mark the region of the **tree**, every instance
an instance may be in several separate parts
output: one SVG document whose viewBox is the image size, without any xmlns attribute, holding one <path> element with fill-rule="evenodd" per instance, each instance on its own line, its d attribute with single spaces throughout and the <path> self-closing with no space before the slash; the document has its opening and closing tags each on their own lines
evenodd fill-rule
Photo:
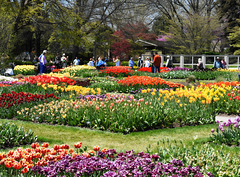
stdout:
<svg viewBox="0 0 240 177">
<path fill-rule="evenodd" d="M 98 55 L 105 56 L 109 57 L 109 51 L 112 40 L 112 35 L 114 31 L 108 26 L 104 25 L 101 25 L 96 31 L 94 34 L 94 50 L 93 55 L 96 56 Z"/>
<path fill-rule="evenodd" d="M 168 24 L 164 29 L 163 25 L 153 25 L 155 26 L 159 26 L 163 29 L 158 31 L 158 34 L 163 35 L 172 36 L 167 39 L 171 42 L 172 48 L 174 53 L 182 53 L 195 54 L 205 52 L 203 51 L 215 50 L 220 41 L 219 40 L 219 35 L 221 30 L 221 26 L 218 22 L 215 10 L 216 3 L 212 0 L 205 0 L 201 1 L 191 0 L 186 1 L 184 0 L 161 0 L 148 0 L 147 2 L 152 4 L 153 8 L 157 9 L 159 15 L 157 16 L 158 22 Z M 214 46 L 212 44 L 214 40 Z"/>
<path fill-rule="evenodd" d="M 217 3 L 217 8 L 219 16 L 219 20 L 220 19 L 222 24 L 225 24 L 225 28 L 223 30 L 224 34 L 222 35 L 223 37 L 227 42 L 225 46 L 223 47 L 230 47 L 228 51 L 230 51 L 230 53 L 233 53 L 236 49 L 237 51 L 236 39 L 235 35 L 237 34 L 237 28 L 240 24 L 240 21 L 236 19 L 240 19 L 240 15 L 239 11 L 240 5 L 240 1 L 232 0 L 218 0 Z"/>
<path fill-rule="evenodd" d="M 169 29 L 170 32 L 166 33 L 165 34 L 169 36 L 168 41 L 172 43 L 174 47 L 170 49 L 175 53 L 182 54 L 182 53 L 187 54 L 200 54 L 207 51 L 211 50 L 213 51 L 215 47 L 216 49 L 216 40 L 213 46 L 213 41 L 217 39 L 218 30 L 215 30 L 217 25 L 217 20 L 213 18 L 209 19 L 207 18 L 209 17 L 203 17 L 199 15 L 195 14 L 196 15 L 191 15 L 187 18 L 181 19 L 181 23 L 174 21 L 169 21 L 170 24 Z M 182 25 L 184 26 L 182 29 Z"/>
<path fill-rule="evenodd" d="M 9 41 L 11 38 L 11 32 L 13 28 L 13 21 L 14 23 L 13 14 L 9 9 L 8 11 L 8 7 L 7 7 L 3 4 L 2 0 L 0 2 L 1 3 L 0 10 L 0 54 L 7 53 L 7 51 L 9 47 Z"/>
<path fill-rule="evenodd" d="M 135 42 L 140 39 L 147 40 L 156 40 L 156 36 L 155 34 L 150 32 L 148 27 L 142 23 L 140 21 L 139 23 L 131 24 L 127 23 L 129 24 L 122 25 L 122 27 L 117 31 L 113 34 L 118 37 L 117 38 L 116 42 L 114 42 L 112 46 L 113 54 L 121 55 L 121 56 L 126 58 L 130 55 L 135 56 L 133 55 L 138 55 L 145 52 L 142 46 Z M 117 47 L 121 47 L 120 49 Z"/>
<path fill-rule="evenodd" d="M 239 11 L 240 5 L 240 1 L 238 0 L 217 0 L 217 9 L 219 14 L 220 20 L 221 18 L 222 23 L 228 23 L 228 29 L 231 29 L 235 27 L 235 26 L 239 26 L 240 22 L 236 19 L 240 19 L 240 15 Z"/>
<path fill-rule="evenodd" d="M 232 33 L 229 34 L 229 39 L 231 40 L 232 44 L 233 47 L 235 48 L 234 55 L 240 55 L 240 28 L 239 26 L 235 26 L 232 30 Z M 240 22 L 240 19 L 236 20 L 239 22 Z"/>
<path fill-rule="evenodd" d="M 115 39 L 115 43 L 114 41 L 111 46 L 112 52 L 113 55 L 118 56 L 121 58 L 126 58 L 130 55 L 131 49 L 131 45 L 129 41 L 124 37 L 126 36 L 124 36 L 122 31 L 115 31 L 113 35 Z"/>
</svg>

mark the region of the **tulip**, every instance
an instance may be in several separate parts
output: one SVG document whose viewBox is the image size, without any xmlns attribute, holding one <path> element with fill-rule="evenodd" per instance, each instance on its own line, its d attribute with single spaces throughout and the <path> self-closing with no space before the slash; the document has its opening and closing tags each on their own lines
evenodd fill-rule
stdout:
<svg viewBox="0 0 240 177">
<path fill-rule="evenodd" d="M 74 144 L 75 149 L 76 148 L 81 148 L 82 144 L 82 142 L 78 142 L 80 143 Z"/>
<path fill-rule="evenodd" d="M 30 170 L 28 169 L 30 168 L 26 167 L 20 172 L 23 174 L 28 172 Z"/>
<path fill-rule="evenodd" d="M 94 146 L 93 149 L 95 151 L 99 151 L 100 149 L 101 148 L 97 145 L 98 146 Z"/>
</svg>

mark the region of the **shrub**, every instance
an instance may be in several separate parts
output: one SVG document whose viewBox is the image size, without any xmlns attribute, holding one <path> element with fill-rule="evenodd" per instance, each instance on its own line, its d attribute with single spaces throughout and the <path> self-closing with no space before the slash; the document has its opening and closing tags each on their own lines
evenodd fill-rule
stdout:
<svg viewBox="0 0 240 177">
<path fill-rule="evenodd" d="M 187 83 L 191 83 L 196 81 L 196 77 L 193 75 L 191 75 L 187 77 L 186 80 Z"/>
<path fill-rule="evenodd" d="M 0 148 L 6 148 L 11 147 L 11 148 L 15 146 L 30 144 L 36 141 L 37 139 L 37 137 L 33 137 L 33 133 L 31 130 L 27 131 L 23 131 L 25 130 L 22 128 L 17 127 L 15 124 L 5 123 L 1 124 L 0 125 Z"/>
</svg>

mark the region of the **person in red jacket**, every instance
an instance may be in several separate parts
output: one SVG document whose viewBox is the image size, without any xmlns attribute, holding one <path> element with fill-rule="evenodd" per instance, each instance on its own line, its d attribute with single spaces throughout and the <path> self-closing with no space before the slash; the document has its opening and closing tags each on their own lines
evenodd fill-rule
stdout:
<svg viewBox="0 0 240 177">
<path fill-rule="evenodd" d="M 153 62 L 154 69 L 154 73 L 158 72 L 157 71 L 157 69 L 160 74 L 161 57 L 161 55 L 160 57 L 156 51 Z"/>
</svg>

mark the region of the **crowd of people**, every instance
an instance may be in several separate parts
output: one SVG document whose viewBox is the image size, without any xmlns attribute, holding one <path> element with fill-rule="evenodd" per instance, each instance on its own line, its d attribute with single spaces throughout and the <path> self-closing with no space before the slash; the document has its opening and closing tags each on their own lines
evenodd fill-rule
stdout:
<svg viewBox="0 0 240 177">
<path fill-rule="evenodd" d="M 134 66 L 137 66 L 138 68 L 147 67 L 151 67 L 151 69 L 152 73 L 156 73 L 159 72 L 160 74 L 160 68 L 162 60 L 161 56 L 156 52 L 154 56 L 152 58 L 146 57 L 144 60 L 143 57 L 139 56 L 137 63 L 137 65 L 134 61 L 133 57 L 130 57 L 128 64 L 133 69 Z M 56 56 L 54 60 L 50 60 L 51 66 L 51 70 L 54 69 L 59 69 L 67 67 L 69 62 L 69 57 L 64 54 L 66 53 L 63 53 L 61 57 L 58 53 Z M 46 58 L 47 50 L 44 50 L 38 59 L 34 59 L 34 60 L 38 60 L 37 67 L 38 67 L 36 75 L 37 74 L 39 73 L 42 74 L 46 72 L 46 68 L 47 61 Z M 88 63 L 89 66 L 94 66 L 98 69 L 99 69 L 108 65 L 107 64 L 108 59 L 106 57 L 105 60 L 102 56 L 98 56 L 96 60 L 94 57 L 90 58 L 89 62 Z M 220 60 L 220 59 L 221 58 L 217 57 L 213 65 L 213 69 L 224 68 L 222 69 L 226 68 L 226 63 L 224 59 Z M 170 68 L 174 67 L 173 64 L 172 57 L 168 56 L 166 56 L 166 62 L 165 66 Z M 112 60 L 115 64 L 115 66 L 121 66 L 121 60 L 119 56 L 117 56 L 112 58 Z M 201 70 L 205 69 L 204 68 L 203 62 L 201 58 L 198 59 L 197 69 Z M 82 60 L 77 57 L 76 57 L 71 64 L 72 65 L 78 65 L 82 64 Z"/>
</svg>

